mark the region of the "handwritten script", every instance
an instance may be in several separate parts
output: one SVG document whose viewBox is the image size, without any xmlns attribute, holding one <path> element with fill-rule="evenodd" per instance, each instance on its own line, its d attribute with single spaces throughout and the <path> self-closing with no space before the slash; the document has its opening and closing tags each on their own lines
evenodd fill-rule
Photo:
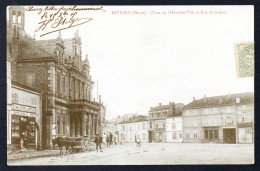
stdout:
<svg viewBox="0 0 260 171">
<path fill-rule="evenodd" d="M 39 7 L 31 6 L 26 9 L 26 11 L 35 12 L 35 10 L 40 17 L 40 23 L 39 21 L 38 26 L 35 31 L 35 32 L 44 31 L 48 29 L 49 30 L 48 28 L 52 29 L 52 31 L 44 32 L 44 33 L 40 35 L 40 37 L 44 36 L 48 34 L 78 26 L 86 23 L 91 21 L 93 19 L 91 18 L 82 18 L 78 17 L 78 12 L 83 11 L 105 11 L 102 6 L 97 8 L 80 8 L 75 5 L 76 6 L 70 7 L 65 7 L 63 6 L 58 8 L 58 7 L 53 6 Z"/>
</svg>

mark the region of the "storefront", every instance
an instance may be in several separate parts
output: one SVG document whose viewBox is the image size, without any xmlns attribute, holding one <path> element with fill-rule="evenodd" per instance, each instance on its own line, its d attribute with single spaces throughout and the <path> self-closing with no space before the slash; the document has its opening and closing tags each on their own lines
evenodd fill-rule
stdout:
<svg viewBox="0 0 260 171">
<path fill-rule="evenodd" d="M 253 143 L 253 123 L 238 123 L 238 143 Z"/>
<path fill-rule="evenodd" d="M 16 85 L 17 83 L 12 84 L 12 103 L 10 115 L 8 118 L 8 133 L 11 138 L 11 146 L 17 149 L 41 149 L 41 97 L 40 93 L 23 86 L 23 87 Z"/>
<path fill-rule="evenodd" d="M 204 137 L 204 142 L 219 142 L 220 140 L 220 135 L 219 137 L 220 132 L 220 128 L 217 126 L 213 126 L 211 127 L 203 127 Z"/>
</svg>

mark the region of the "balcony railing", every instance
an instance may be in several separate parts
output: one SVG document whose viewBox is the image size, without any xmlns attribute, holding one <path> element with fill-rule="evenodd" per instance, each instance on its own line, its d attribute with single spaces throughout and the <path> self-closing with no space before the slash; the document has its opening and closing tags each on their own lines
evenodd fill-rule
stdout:
<svg viewBox="0 0 260 171">
<path fill-rule="evenodd" d="M 81 99 L 77 100 L 69 100 L 69 103 L 75 105 L 85 105 L 90 106 L 99 110 L 100 108 L 100 104 L 98 102 L 94 102 L 86 99 Z"/>
</svg>

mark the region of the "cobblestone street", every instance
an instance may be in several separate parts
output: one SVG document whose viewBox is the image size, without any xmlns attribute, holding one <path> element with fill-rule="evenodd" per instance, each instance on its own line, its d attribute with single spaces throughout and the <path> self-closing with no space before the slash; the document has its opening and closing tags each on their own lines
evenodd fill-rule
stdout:
<svg viewBox="0 0 260 171">
<path fill-rule="evenodd" d="M 150 164 L 154 165 L 158 164 L 162 165 L 164 164 L 168 165 L 189 164 L 250 164 L 254 163 L 254 144 L 190 144 L 186 143 L 180 144 L 169 143 L 151 144 L 147 144 L 143 143 L 141 147 L 136 147 L 136 145 L 132 143 L 120 145 L 113 145 L 110 147 L 103 147 L 103 152 L 97 152 L 93 150 L 88 152 L 76 153 L 69 154 L 62 156 L 44 157 L 40 157 L 32 159 L 26 159 L 11 161 L 8 162 L 8 165 L 145 165 Z"/>
</svg>

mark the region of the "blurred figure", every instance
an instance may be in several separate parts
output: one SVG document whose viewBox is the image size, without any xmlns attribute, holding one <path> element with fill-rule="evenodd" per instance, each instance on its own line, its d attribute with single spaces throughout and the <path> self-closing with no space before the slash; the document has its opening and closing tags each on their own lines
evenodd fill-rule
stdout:
<svg viewBox="0 0 260 171">
<path fill-rule="evenodd" d="M 108 147 L 110 147 L 110 138 L 109 134 L 106 138 L 107 146 Z"/>
<path fill-rule="evenodd" d="M 136 145 L 137 147 L 141 147 L 141 141 L 139 135 L 138 136 L 136 140 Z"/>
<path fill-rule="evenodd" d="M 96 145 L 96 149 L 98 153 L 98 149 L 99 147 L 101 153 L 102 151 L 103 153 L 101 145 L 102 143 L 102 137 L 98 134 L 96 134 L 95 141 Z"/>
<path fill-rule="evenodd" d="M 110 145 L 111 145 L 113 140 L 113 136 L 111 132 L 110 133 Z"/>
</svg>

